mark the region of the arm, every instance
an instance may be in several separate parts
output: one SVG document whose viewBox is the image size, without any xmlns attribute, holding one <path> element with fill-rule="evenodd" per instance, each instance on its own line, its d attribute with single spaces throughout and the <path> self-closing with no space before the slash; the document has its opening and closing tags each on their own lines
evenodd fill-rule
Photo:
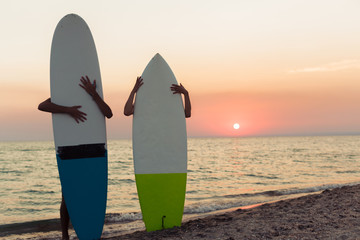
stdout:
<svg viewBox="0 0 360 240">
<path fill-rule="evenodd" d="M 39 104 L 38 109 L 41 111 L 53 113 L 63 113 L 68 114 L 75 119 L 76 122 L 79 123 L 79 121 L 84 122 L 86 119 L 86 113 L 80 111 L 79 108 L 81 108 L 81 106 L 76 106 L 68 107 L 55 104 L 51 102 L 51 98 L 48 98 L 48 99 Z"/>
<path fill-rule="evenodd" d="M 191 116 L 191 107 L 190 98 L 188 92 L 185 95 L 184 93 L 185 105 L 185 116 L 186 118 L 190 118 Z"/>
<path fill-rule="evenodd" d="M 184 110 L 186 119 L 191 117 L 191 104 L 189 94 L 188 92 L 180 82 L 180 85 L 172 84 L 171 88 L 170 88 L 174 95 L 175 94 L 183 94 L 184 96 L 185 106 Z"/>
<path fill-rule="evenodd" d="M 105 117 L 110 118 L 113 116 L 112 111 L 110 108 L 103 100 L 99 95 L 96 90 L 96 81 L 95 79 L 93 83 L 91 83 L 89 78 L 87 75 L 86 78 L 82 76 L 83 77 L 79 80 L 82 82 L 78 85 L 81 87 L 91 96 Z"/>
<path fill-rule="evenodd" d="M 137 79 L 134 87 L 130 94 L 128 99 L 124 107 L 124 114 L 125 116 L 129 116 L 133 114 L 134 112 L 134 99 L 135 95 L 138 90 L 143 84 L 143 79 L 141 77 L 137 77 Z"/>
</svg>

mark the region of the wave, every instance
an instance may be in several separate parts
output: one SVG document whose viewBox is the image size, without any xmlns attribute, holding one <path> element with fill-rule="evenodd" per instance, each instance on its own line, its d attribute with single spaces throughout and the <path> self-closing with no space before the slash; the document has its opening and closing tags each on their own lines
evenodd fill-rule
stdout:
<svg viewBox="0 0 360 240">
<path fill-rule="evenodd" d="M 57 192 L 49 190 L 38 190 L 31 189 L 27 190 L 18 192 L 21 193 L 26 193 L 38 195 L 52 194 L 56 194 Z"/>
<path fill-rule="evenodd" d="M 107 214 L 105 219 L 105 223 L 114 223 L 125 222 L 129 222 L 133 221 L 140 220 L 142 219 L 142 215 L 141 212 L 129 212 L 127 213 L 111 213 Z"/>
<path fill-rule="evenodd" d="M 228 195 L 220 196 L 215 199 L 208 199 L 208 201 L 202 201 L 198 203 L 186 205 L 184 209 L 184 214 L 195 214 L 210 213 L 216 211 L 229 209 L 239 207 L 243 207 L 257 204 L 266 202 L 263 197 L 270 197 L 266 199 L 269 201 L 275 200 L 277 199 L 272 197 L 282 197 L 281 199 L 294 195 L 301 194 L 314 193 L 329 189 L 360 184 L 360 182 L 354 182 L 356 183 L 338 184 L 330 184 L 310 187 L 302 188 L 293 188 L 278 190 L 258 192 L 256 193 L 248 194 Z M 129 222 L 143 219 L 141 212 L 129 212 L 127 213 L 113 213 L 107 214 L 105 222 L 110 223 L 116 223 Z M 260 195 L 263 198 L 259 198 Z"/>
<path fill-rule="evenodd" d="M 360 184 L 360 182 L 353 182 L 355 183 L 337 184 L 329 184 L 309 187 L 299 188 L 292 188 L 251 193 L 225 195 L 216 197 L 217 200 L 213 199 L 214 200 L 209 199 L 206 203 L 202 202 L 189 205 L 185 206 L 184 214 L 195 214 L 208 213 L 216 211 L 230 209 L 232 208 L 249 206 L 271 201 L 274 201 L 290 197 L 301 194 L 308 194 L 320 192 L 328 189 L 332 189 L 341 187 L 346 186 L 350 186 Z"/>
<path fill-rule="evenodd" d="M 255 193 L 259 195 L 275 196 L 279 196 L 290 195 L 308 193 L 313 193 L 322 191 L 327 189 L 331 189 L 345 186 L 349 186 L 359 184 L 359 182 L 354 182 L 356 183 L 336 184 L 328 184 L 316 186 L 301 188 L 293 188 L 278 190 L 271 191 L 267 191 L 260 193 Z"/>
</svg>

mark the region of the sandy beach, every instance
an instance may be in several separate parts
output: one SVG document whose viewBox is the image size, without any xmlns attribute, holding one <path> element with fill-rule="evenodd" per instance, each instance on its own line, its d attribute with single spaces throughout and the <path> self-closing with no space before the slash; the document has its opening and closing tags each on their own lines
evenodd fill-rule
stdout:
<svg viewBox="0 0 360 240">
<path fill-rule="evenodd" d="M 205 217 L 200 219 L 193 220 L 183 223 L 182 227 L 149 233 L 144 231 L 140 231 L 130 234 L 117 237 L 107 238 L 108 239 L 220 239 L 225 239 L 229 240 L 234 239 L 360 239 L 360 185 L 348 186 L 324 191 L 318 194 L 313 194 L 293 199 L 289 199 L 262 205 L 258 207 L 247 209 L 238 209 L 234 211 Z"/>
</svg>

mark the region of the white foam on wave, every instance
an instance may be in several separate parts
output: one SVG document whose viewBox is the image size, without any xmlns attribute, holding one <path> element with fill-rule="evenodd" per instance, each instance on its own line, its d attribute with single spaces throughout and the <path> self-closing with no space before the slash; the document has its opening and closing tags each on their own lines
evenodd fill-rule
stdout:
<svg viewBox="0 0 360 240">
<path fill-rule="evenodd" d="M 127 213 L 112 213 L 107 215 L 106 218 L 105 222 L 108 223 L 128 222 L 132 221 L 141 220 L 142 218 L 142 214 L 139 212 L 131 212 Z"/>
<path fill-rule="evenodd" d="M 239 203 L 237 202 L 212 202 L 214 203 L 202 204 L 194 204 L 187 206 L 185 206 L 184 210 L 184 214 L 194 214 L 207 213 L 216 211 L 221 210 L 233 208 L 238 206 Z"/>
<path fill-rule="evenodd" d="M 304 188 L 294 188 L 281 190 L 277 191 L 280 195 L 289 195 L 305 193 L 313 193 L 323 191 L 327 189 L 332 189 L 341 187 L 346 186 L 350 186 L 360 184 L 360 182 L 352 182 L 354 183 L 336 184 L 327 184 L 323 185 L 315 186 Z"/>
</svg>

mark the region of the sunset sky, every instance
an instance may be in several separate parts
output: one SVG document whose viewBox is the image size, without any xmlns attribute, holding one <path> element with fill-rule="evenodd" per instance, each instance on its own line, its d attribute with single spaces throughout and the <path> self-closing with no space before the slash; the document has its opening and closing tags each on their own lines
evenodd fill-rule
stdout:
<svg viewBox="0 0 360 240">
<path fill-rule="evenodd" d="M 52 126 L 50 114 L 38 111 L 38 104 L 50 96 L 49 68 L 52 36 L 59 20 L 68 13 L 76 13 L 86 21 L 92 32 L 99 57 L 105 100 L 112 108 L 115 116 L 106 122 L 108 139 L 131 138 L 132 117 L 123 116 L 123 107 L 136 79 L 143 71 L 147 64 L 156 53 L 160 53 L 169 64 L 178 80 L 189 90 L 192 104 L 192 117 L 187 119 L 188 137 L 224 136 L 263 136 L 292 135 L 360 134 L 360 0 L 316 0 L 312 1 L 264 0 L 243 1 L 233 0 L 131 1 L 108 0 L 104 1 L 14 0 L 1 2 L 0 13 L 1 40 L 0 49 L 0 141 L 25 140 L 52 140 Z M 240 129 L 233 129 L 233 123 L 239 123 Z"/>
</svg>

